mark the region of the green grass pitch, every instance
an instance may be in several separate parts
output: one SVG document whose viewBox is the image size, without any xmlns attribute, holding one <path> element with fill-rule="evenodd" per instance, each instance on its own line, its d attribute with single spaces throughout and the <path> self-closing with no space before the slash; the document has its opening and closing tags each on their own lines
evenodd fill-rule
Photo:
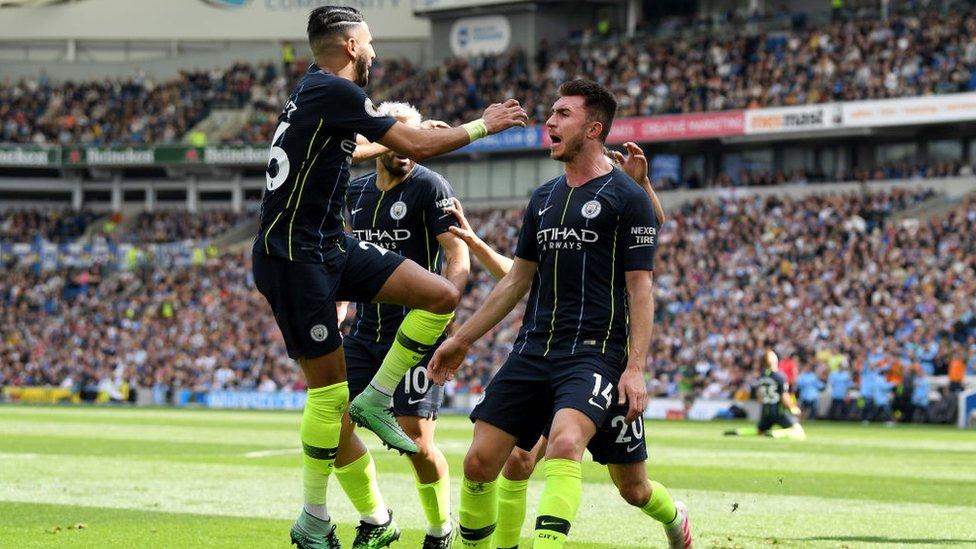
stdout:
<svg viewBox="0 0 976 549">
<path fill-rule="evenodd" d="M 0 547 L 236 547 L 287 547 L 287 534 L 300 502 L 300 456 L 297 449 L 298 413 L 6 406 L 0 410 Z M 807 424 L 807 442 L 721 437 L 729 423 L 648 422 L 650 473 L 689 505 L 698 548 L 805 547 L 976 547 L 976 434 L 945 427 Z M 601 465 L 585 462 L 583 502 L 567 546 L 579 548 L 665 547 L 662 528 L 620 500 Z M 405 535 L 393 548 L 419 547 L 425 522 L 416 500 L 413 475 L 405 459 L 378 448 L 377 439 L 369 435 L 386 501 L 394 510 Z M 472 428 L 463 417 L 443 417 L 437 437 L 449 460 L 453 478 L 457 480 Z M 340 525 L 340 536 L 348 548 L 357 517 L 334 481 L 329 488 L 330 509 Z M 543 484 L 539 470 L 530 486 L 530 517 Z M 522 547 L 531 546 L 527 519 Z M 455 481 L 452 491 L 456 510 L 458 489 Z"/>
</svg>

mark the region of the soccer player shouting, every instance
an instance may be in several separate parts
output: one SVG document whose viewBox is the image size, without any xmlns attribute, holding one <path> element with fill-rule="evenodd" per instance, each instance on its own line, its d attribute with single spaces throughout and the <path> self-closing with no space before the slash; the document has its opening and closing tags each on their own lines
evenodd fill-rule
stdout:
<svg viewBox="0 0 976 549">
<path fill-rule="evenodd" d="M 550 157 L 565 163 L 565 174 L 536 188 L 527 206 L 512 268 L 495 287 L 483 306 L 437 350 L 429 365 L 434 380 L 441 384 L 458 369 L 472 343 L 505 317 L 528 291 L 529 297 L 522 328 L 510 356 L 488 386 L 483 401 L 473 410 L 474 438 L 465 459 L 460 514 L 460 537 L 464 547 L 490 547 L 497 517 L 496 480 L 514 447 L 530 450 L 549 427 L 545 466 L 546 482 L 537 513 L 534 547 L 563 547 L 582 496 L 581 455 L 611 413 L 614 404 L 626 406 L 625 424 L 640 418 L 647 398 L 643 372 L 651 332 L 653 252 L 657 243 L 657 223 L 650 200 L 639 186 L 603 154 L 617 104 L 611 93 L 592 81 L 574 80 L 563 84 L 546 125 L 551 142 Z M 655 503 L 668 507 L 671 522 L 688 523 L 669 498 Z"/>
<path fill-rule="evenodd" d="M 260 229 L 253 246 L 253 273 L 257 288 L 269 302 L 291 358 L 299 360 L 309 388 L 301 425 L 305 506 L 290 534 L 293 542 L 303 548 L 339 547 L 326 506 L 326 486 L 337 452 L 343 415 L 348 405 L 351 420 L 375 432 L 389 446 L 411 454 L 418 450 L 414 442 L 406 435 L 390 412 L 393 392 L 409 368 L 415 365 L 440 337 L 460 296 L 453 283 L 402 257 L 343 234 L 342 210 L 358 133 L 416 161 L 454 150 L 486 135 L 526 123 L 527 116 L 515 100 L 489 106 L 480 119 L 456 128 L 430 129 L 416 128 L 379 113 L 363 90 L 374 55 L 369 28 L 357 9 L 325 5 L 310 12 L 307 33 L 315 61 L 287 100 L 272 141 L 260 217 Z M 397 338 L 368 387 L 350 404 L 335 305 L 337 301 L 398 304 L 410 309 L 398 328 Z"/>
<path fill-rule="evenodd" d="M 684 549 L 692 542 L 690 525 L 686 510 L 681 502 L 673 502 L 666 488 L 658 482 L 650 480 L 647 475 L 647 454 L 642 417 L 627 425 L 624 415 L 627 409 L 616 404 L 587 447 L 596 461 L 607 465 L 611 478 L 621 495 L 627 502 L 664 525 L 670 548 Z M 496 484 L 497 500 L 497 521 L 492 540 L 492 548 L 515 549 L 519 543 L 521 529 L 525 518 L 528 482 L 538 462 L 545 452 L 547 440 L 544 435 L 530 452 L 516 447 L 508 459 Z M 456 202 L 449 210 L 458 218 L 460 226 L 449 230 L 464 240 L 482 265 L 498 280 L 512 268 L 513 260 L 499 253 L 478 237 L 465 217 L 460 203 Z M 647 161 L 640 147 L 633 143 L 626 143 L 627 155 L 614 151 L 605 151 L 626 173 L 639 183 L 652 202 L 657 220 L 663 224 L 665 216 L 662 206 L 647 176 Z"/>
<path fill-rule="evenodd" d="M 376 171 L 351 182 L 345 197 L 353 235 L 360 240 L 405 257 L 433 272 L 442 272 L 460 293 L 464 289 L 470 269 L 468 248 L 462 240 L 448 230 L 459 222 L 444 208 L 452 205 L 454 190 L 442 176 L 394 152 L 386 152 L 376 160 Z M 423 360 L 411 369 L 395 389 L 393 412 L 401 426 L 418 447 L 419 453 L 408 456 L 416 473 L 418 494 L 428 522 L 424 549 L 449 549 L 453 538 L 453 530 L 450 518 L 450 488 L 447 459 L 434 443 L 435 422 L 443 396 L 443 388 L 429 381 L 426 371 L 427 362 Z M 353 549 L 373 549 L 388 545 L 400 535 L 383 504 L 371 456 L 365 445 L 352 431 L 352 425 L 346 421 L 335 464 L 337 479 L 362 517 Z M 359 303 L 352 331 L 343 341 L 350 395 L 353 399 L 367 387 L 397 336 L 398 329 L 407 312 L 403 306 Z M 395 117 L 399 122 L 416 127 L 421 126 L 421 114 L 408 104 L 387 102 L 378 106 L 379 113 Z"/>
</svg>

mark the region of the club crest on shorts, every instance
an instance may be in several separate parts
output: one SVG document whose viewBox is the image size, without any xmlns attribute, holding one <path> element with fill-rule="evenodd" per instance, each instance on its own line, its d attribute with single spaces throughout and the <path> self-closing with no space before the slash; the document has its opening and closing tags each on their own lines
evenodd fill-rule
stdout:
<svg viewBox="0 0 976 549">
<path fill-rule="evenodd" d="M 600 202 L 596 200 L 590 200 L 584 204 L 582 208 L 581 213 L 586 219 L 592 219 L 598 216 L 602 210 L 602 206 Z"/>
<path fill-rule="evenodd" d="M 391 206 L 390 211 L 390 216 L 395 220 L 400 220 L 404 218 L 407 212 L 407 208 L 406 204 L 402 201 L 397 201 Z"/>
<path fill-rule="evenodd" d="M 322 342 L 326 340 L 328 336 L 328 330 L 325 325 L 317 324 L 312 327 L 310 331 L 310 335 L 313 341 L 318 342 Z"/>
</svg>

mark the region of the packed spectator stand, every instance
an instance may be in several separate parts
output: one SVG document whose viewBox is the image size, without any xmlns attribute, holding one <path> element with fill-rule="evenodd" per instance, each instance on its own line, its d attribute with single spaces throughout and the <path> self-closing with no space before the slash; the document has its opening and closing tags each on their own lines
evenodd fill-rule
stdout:
<svg viewBox="0 0 976 549">
<path fill-rule="evenodd" d="M 813 196 L 797 199 L 772 197 L 693 202 L 674 212 L 662 231 L 655 280 L 657 309 L 647 380 L 652 396 L 673 398 L 748 399 L 756 376 L 756 355 L 766 347 L 775 348 L 788 361 L 814 373 L 824 386 L 832 372 L 849 371 L 854 384 L 847 390 L 838 418 L 892 419 L 893 398 L 886 408 L 867 410 L 855 404 L 865 373 L 889 381 L 888 391 L 897 397 L 932 375 L 944 376 L 961 363 L 963 376 L 976 374 L 976 250 L 970 235 L 976 233 L 976 200 L 970 199 L 943 218 L 925 222 L 890 218 L 932 197 L 931 191 L 893 191 L 884 193 Z M 0 283 L 4 336 L 0 350 L 0 385 L 61 385 L 93 399 L 98 393 L 120 395 L 120 385 L 151 393 L 155 402 L 168 402 L 183 392 L 191 400 L 213 389 L 230 388 L 255 391 L 302 390 L 301 370 L 288 358 L 273 319 L 251 280 L 248 252 L 210 253 L 181 268 L 155 263 L 147 256 L 127 268 L 109 262 L 42 270 L 27 261 L 6 263 Z M 507 355 L 520 327 L 520 314 L 512 314 L 473 347 L 458 378 L 446 390 L 451 400 L 480 393 Z M 469 215 L 480 236 L 497 250 L 511 255 L 521 219 L 521 209 L 492 209 Z M 495 281 L 476 264 L 457 315 L 461 323 L 485 300 Z M 198 246 L 213 232 L 194 232 Z M 221 217 L 208 212 L 203 219 L 221 222 Z M 949 420 L 944 412 L 927 419 Z M 158 232 L 142 233 L 152 241 Z M 947 394 L 951 387 L 933 387 Z"/>
<path fill-rule="evenodd" d="M 534 57 L 516 49 L 499 55 L 449 59 L 433 69 L 423 71 L 406 60 L 378 58 L 371 71 L 371 95 L 381 99 L 393 88 L 397 99 L 412 102 L 428 117 L 457 123 L 475 118 L 487 104 L 511 97 L 519 98 L 536 124 L 544 121 L 561 82 L 583 74 L 613 89 L 620 102 L 618 116 L 642 116 L 954 93 L 976 90 L 976 9 L 963 2 L 929 6 L 910 6 L 883 19 L 877 12 L 855 12 L 832 21 L 814 22 L 793 14 L 774 14 L 767 18 L 745 19 L 744 24 L 715 26 L 702 20 L 669 20 L 633 37 L 585 32 L 566 44 L 552 45 L 543 42 Z M 264 143 L 273 135 L 277 114 L 309 60 L 305 57 L 288 66 L 240 63 L 208 71 L 186 71 L 173 81 L 157 82 L 142 73 L 117 81 L 53 83 L 48 76 L 0 85 L 0 141 L 42 144 L 160 144 L 176 142 L 213 108 L 254 108 L 253 118 L 230 142 L 235 143 Z"/>
</svg>

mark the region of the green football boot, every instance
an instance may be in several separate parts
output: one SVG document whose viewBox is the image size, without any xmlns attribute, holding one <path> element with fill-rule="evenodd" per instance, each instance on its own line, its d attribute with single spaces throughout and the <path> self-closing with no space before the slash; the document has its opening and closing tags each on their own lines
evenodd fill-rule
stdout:
<svg viewBox="0 0 976 549">
<path fill-rule="evenodd" d="M 442 537 L 435 537 L 430 534 L 426 534 L 423 542 L 422 549 L 451 549 L 452 546 L 458 531 L 458 526 L 452 522 L 452 529 L 448 534 Z"/>
<path fill-rule="evenodd" d="M 389 514 L 389 520 L 384 524 L 379 525 L 368 523 L 363 521 L 356 527 L 357 533 L 353 545 L 353 549 L 380 549 L 388 546 L 400 538 L 401 533 L 398 525 L 394 522 L 392 510 L 388 510 Z"/>
<path fill-rule="evenodd" d="M 341 544 L 336 534 L 336 526 L 310 515 L 304 509 L 290 530 L 291 542 L 299 549 L 341 549 Z"/>
<path fill-rule="evenodd" d="M 415 443 L 403 430 L 397 421 L 390 407 L 376 405 L 363 398 L 365 392 L 361 394 L 351 401 L 349 405 L 349 414 L 353 423 L 358 426 L 374 432 L 387 447 L 398 451 L 402 454 L 416 454 L 418 449 Z"/>
</svg>

